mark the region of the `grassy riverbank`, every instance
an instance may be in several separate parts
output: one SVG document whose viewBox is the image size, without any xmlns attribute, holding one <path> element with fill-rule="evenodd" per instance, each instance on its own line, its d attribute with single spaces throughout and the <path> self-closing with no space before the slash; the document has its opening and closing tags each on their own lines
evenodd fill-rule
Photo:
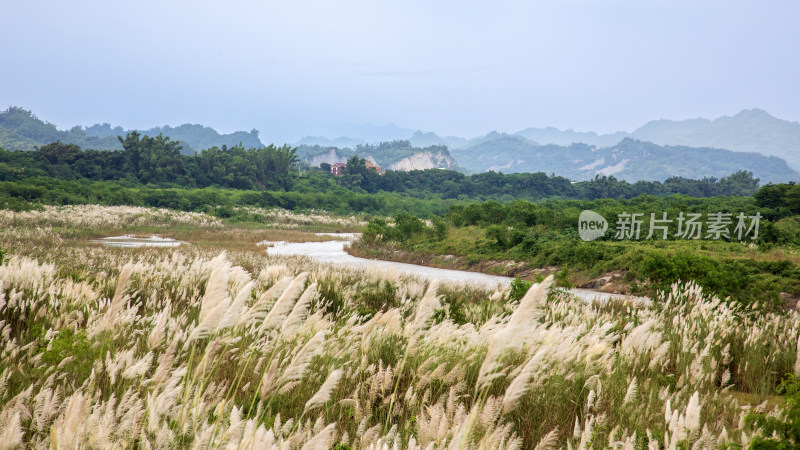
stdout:
<svg viewBox="0 0 800 450">
<path fill-rule="evenodd" d="M 800 217 L 785 209 L 764 207 L 754 199 L 738 198 L 695 199 L 683 197 L 673 197 L 665 199 L 643 198 L 626 201 L 605 200 L 589 202 L 551 201 L 540 204 L 519 202 L 503 205 L 493 202 L 452 207 L 449 213 L 426 222 L 409 215 L 399 215 L 393 224 L 376 218 L 368 225 L 361 240 L 353 245 L 349 251 L 360 256 L 513 276 L 532 279 L 540 273 L 558 273 L 564 284 L 584 285 L 613 291 L 651 294 L 680 280 L 693 280 L 721 297 L 780 308 L 794 306 L 800 296 L 800 246 L 797 241 L 800 231 Z M 585 242 L 579 238 L 577 229 L 579 213 L 587 208 L 610 218 L 626 211 L 640 212 L 663 211 L 673 218 L 682 212 L 704 214 L 719 211 L 762 215 L 759 239 L 732 240 L 674 239 L 675 223 L 668 230 L 669 239 L 643 239 L 647 232 L 645 227 L 641 241 L 615 239 L 613 228 L 597 241 Z"/>
<path fill-rule="evenodd" d="M 209 216 L 140 208 L 81 207 L 15 214 L 0 211 L 0 246 L 6 251 L 0 269 L 0 325 L 6 339 L 0 352 L 0 434 L 9 447 L 218 447 L 261 448 L 262 444 L 352 449 L 384 444 L 416 449 L 464 444 L 464 448 L 526 448 L 634 446 L 748 445 L 760 436 L 744 417 L 764 412 L 780 418 L 784 400 L 775 394 L 780 382 L 795 369 L 800 318 L 793 314 L 752 313 L 708 296 L 695 286 L 678 286 L 653 306 L 615 303 L 594 306 L 535 285 L 519 302 L 510 291 L 489 292 L 447 284 L 435 285 L 397 274 L 356 271 L 316 264 L 304 258 L 269 257 L 252 242 L 263 237 L 310 237 L 312 232 L 229 224 Z M 190 241 L 176 248 L 109 249 L 87 241 L 104 230 L 117 234 L 144 231 Z"/>
</svg>

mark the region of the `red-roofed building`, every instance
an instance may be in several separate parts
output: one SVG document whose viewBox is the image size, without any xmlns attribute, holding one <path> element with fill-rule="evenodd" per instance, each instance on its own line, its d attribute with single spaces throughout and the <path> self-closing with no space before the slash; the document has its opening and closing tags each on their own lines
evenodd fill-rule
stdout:
<svg viewBox="0 0 800 450">
<path fill-rule="evenodd" d="M 344 175 L 344 171 L 346 167 L 346 163 L 336 163 L 332 165 L 330 170 L 333 175 L 338 176 Z"/>
</svg>

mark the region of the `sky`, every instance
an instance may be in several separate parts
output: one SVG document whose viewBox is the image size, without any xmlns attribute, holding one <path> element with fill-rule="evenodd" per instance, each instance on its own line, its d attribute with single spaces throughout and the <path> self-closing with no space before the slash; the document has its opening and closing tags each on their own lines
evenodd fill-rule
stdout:
<svg viewBox="0 0 800 450">
<path fill-rule="evenodd" d="M 653 119 L 713 118 L 757 107 L 785 120 L 800 121 L 800 1 L 662 0 L 398 1 L 197 1 L 141 0 L 134 2 L 39 0 L 3 0 L 0 33 L 0 108 L 20 105 L 61 128 L 107 122 L 129 129 L 198 122 L 224 132 L 259 129 L 262 142 L 294 142 L 306 135 L 341 136 L 359 124 L 392 125 L 472 138 L 492 130 L 512 132 L 529 127 L 553 127 L 598 132 L 630 131 Z"/>
</svg>

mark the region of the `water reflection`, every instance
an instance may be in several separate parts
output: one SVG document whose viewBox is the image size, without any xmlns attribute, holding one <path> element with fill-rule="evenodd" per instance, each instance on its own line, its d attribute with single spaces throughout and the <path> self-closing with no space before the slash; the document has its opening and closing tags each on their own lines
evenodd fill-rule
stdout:
<svg viewBox="0 0 800 450">
<path fill-rule="evenodd" d="M 92 240 L 89 242 L 97 243 L 109 247 L 127 248 L 150 247 L 174 247 L 182 244 L 184 242 L 173 239 L 160 237 L 155 235 L 147 237 L 137 237 L 129 235 L 125 235 L 119 236 L 108 237 Z"/>
</svg>

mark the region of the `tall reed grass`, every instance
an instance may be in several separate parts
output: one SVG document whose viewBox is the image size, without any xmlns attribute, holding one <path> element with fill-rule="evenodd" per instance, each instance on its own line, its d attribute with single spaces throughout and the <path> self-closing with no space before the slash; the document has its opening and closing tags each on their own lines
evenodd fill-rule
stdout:
<svg viewBox="0 0 800 450">
<path fill-rule="evenodd" d="M 215 253 L 196 247 L 123 251 L 73 245 L 56 233 L 45 241 L 36 227 L 46 212 L 31 213 L 30 222 L 0 231 L 0 245 L 11 249 L 0 270 L 0 447 L 61 448 L 333 448 L 507 448 L 714 448 L 730 444 L 747 446 L 758 432 L 744 426 L 744 416 L 755 411 L 775 414 L 782 405 L 771 395 L 784 374 L 797 372 L 800 319 L 796 313 L 765 314 L 707 295 L 694 283 L 674 285 L 650 306 L 632 303 L 589 304 L 551 287 L 551 278 L 535 286 L 517 303 L 504 291 L 429 282 L 390 272 L 357 271 L 316 264 L 306 259 L 268 257 L 261 250 Z"/>
</svg>

